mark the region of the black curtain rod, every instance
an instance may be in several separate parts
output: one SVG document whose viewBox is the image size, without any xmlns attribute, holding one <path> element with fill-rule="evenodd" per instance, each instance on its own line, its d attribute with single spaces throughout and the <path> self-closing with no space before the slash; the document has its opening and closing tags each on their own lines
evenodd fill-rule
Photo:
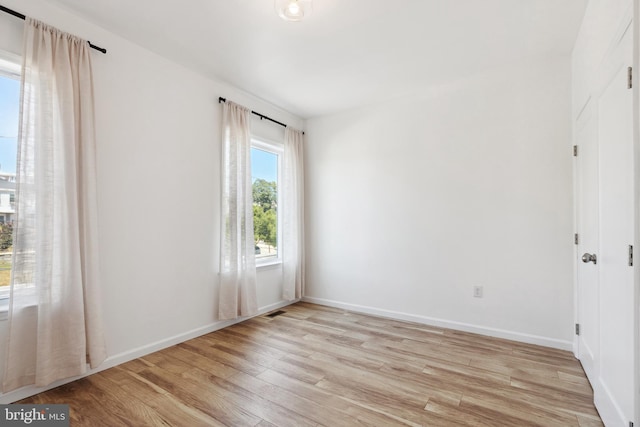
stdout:
<svg viewBox="0 0 640 427">
<path fill-rule="evenodd" d="M 27 19 L 25 15 L 0 5 L 0 11 L 4 12 L 21 19 L 23 20 Z M 88 41 L 89 46 L 94 49 L 103 53 L 104 54 L 106 54 L 107 50 L 98 46 L 94 45 L 90 42 Z"/>
<path fill-rule="evenodd" d="M 255 111 L 251 111 L 251 113 L 263 119 L 270 121 L 283 127 L 288 127 L 287 125 L 281 122 L 275 120 L 269 117 Z M 226 102 L 226 98 L 220 97 L 219 98 L 219 103 L 224 103 Z M 304 136 L 304 131 L 303 134 Z"/>
</svg>

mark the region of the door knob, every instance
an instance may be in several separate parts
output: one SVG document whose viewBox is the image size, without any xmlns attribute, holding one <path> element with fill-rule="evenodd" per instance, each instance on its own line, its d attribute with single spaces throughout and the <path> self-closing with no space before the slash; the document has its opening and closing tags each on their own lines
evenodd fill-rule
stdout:
<svg viewBox="0 0 640 427">
<path fill-rule="evenodd" d="M 585 253 L 582 257 L 582 261 L 585 263 L 594 262 L 592 263 L 597 264 L 597 258 L 595 254 L 593 254 Z"/>
</svg>

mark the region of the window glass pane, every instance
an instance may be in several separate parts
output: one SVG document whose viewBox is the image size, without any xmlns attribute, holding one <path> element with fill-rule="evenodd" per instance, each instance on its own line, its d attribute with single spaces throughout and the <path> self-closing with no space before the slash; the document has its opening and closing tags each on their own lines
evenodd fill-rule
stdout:
<svg viewBox="0 0 640 427">
<path fill-rule="evenodd" d="M 277 206 L 278 155 L 273 153 L 255 148 L 252 148 L 251 153 L 253 193 L 254 231 L 255 245 L 255 254 L 257 259 L 271 257 L 277 257 Z"/>
<path fill-rule="evenodd" d="M 11 272 L 13 221 L 15 213 L 16 166 L 17 152 L 17 140 L 19 113 L 20 81 L 0 74 L 0 289 L 9 285 Z"/>
</svg>

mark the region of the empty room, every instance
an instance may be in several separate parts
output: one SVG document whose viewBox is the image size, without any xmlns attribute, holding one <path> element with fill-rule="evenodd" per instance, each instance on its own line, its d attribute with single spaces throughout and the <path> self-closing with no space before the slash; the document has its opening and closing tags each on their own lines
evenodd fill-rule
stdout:
<svg viewBox="0 0 640 427">
<path fill-rule="evenodd" d="M 640 242 L 640 76 L 640 8 L 635 0 L 200 0 L 185 2 L 160 0 L 0 0 L 0 425 L 115 426 L 583 426 L 632 427 L 640 424 L 640 291 L 634 252 Z"/>
</svg>

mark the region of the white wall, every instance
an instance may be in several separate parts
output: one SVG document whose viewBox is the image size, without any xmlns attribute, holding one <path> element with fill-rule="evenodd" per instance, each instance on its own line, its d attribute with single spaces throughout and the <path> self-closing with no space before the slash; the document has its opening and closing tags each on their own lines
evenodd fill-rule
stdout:
<svg viewBox="0 0 640 427">
<path fill-rule="evenodd" d="M 572 335 L 572 194 L 570 58 L 562 57 L 515 65 L 396 100 L 332 116 L 307 121 L 306 171 L 307 229 L 307 275 L 306 296 L 308 300 L 400 318 L 431 323 L 569 349 Z M 473 285 L 484 286 L 484 298 L 473 298 Z"/>
<path fill-rule="evenodd" d="M 203 77 L 43 1 L 3 0 L 2 4 L 84 38 L 109 50 L 107 56 L 97 52 L 93 55 L 97 124 L 99 231 L 107 349 L 110 357 L 105 366 L 118 363 L 220 326 L 216 321 L 219 244 L 220 108 L 217 97 L 222 96 L 296 127 L 303 126 L 300 119 L 223 83 Z M 264 310 L 281 304 L 281 271 L 278 267 L 259 270 L 259 304 Z M 20 51 L 22 21 L 0 12 L 0 48 Z M 255 119 L 254 133 L 269 139 L 283 139 L 284 128 Z M 0 396 L 0 402 L 9 402 L 20 395 Z M 0 340 L 6 328 L 6 322 L 0 322 Z"/>
</svg>

